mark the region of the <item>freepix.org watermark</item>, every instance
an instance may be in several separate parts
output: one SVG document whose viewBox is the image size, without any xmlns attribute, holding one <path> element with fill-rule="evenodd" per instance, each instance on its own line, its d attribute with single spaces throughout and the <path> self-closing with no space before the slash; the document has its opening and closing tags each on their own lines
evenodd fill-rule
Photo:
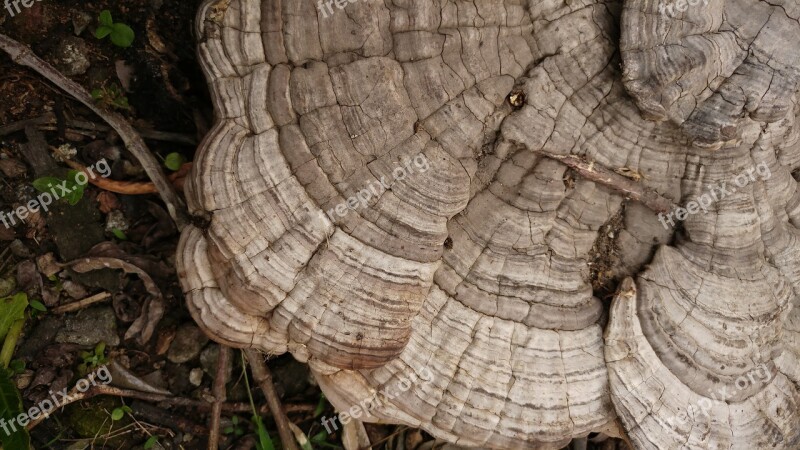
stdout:
<svg viewBox="0 0 800 450">
<path fill-rule="evenodd" d="M 679 221 L 683 221 L 690 215 L 696 214 L 702 210 L 703 213 L 707 213 L 710 206 L 716 202 L 737 191 L 736 187 L 728 187 L 727 182 L 722 182 L 718 186 L 708 185 L 709 191 L 700 196 L 695 200 L 688 202 L 685 207 L 676 208 L 665 215 L 664 213 L 659 213 L 659 220 L 662 224 L 667 231 L 670 226 L 675 226 L 675 220 Z M 733 184 L 740 188 L 747 186 L 748 184 L 757 180 L 756 174 L 762 180 L 768 180 L 772 175 L 770 170 L 765 161 L 736 176 L 733 180 Z"/>
<path fill-rule="evenodd" d="M 392 181 L 388 181 L 386 176 L 381 176 L 380 180 L 370 183 L 364 188 L 343 202 L 332 208 L 327 211 L 327 216 L 332 219 L 336 216 L 343 217 L 347 215 L 351 210 L 366 207 L 369 201 L 374 197 L 379 197 L 387 190 L 391 188 L 393 182 L 403 180 L 415 172 L 424 173 L 428 171 L 430 167 L 427 157 L 422 153 L 411 159 L 407 160 L 404 164 L 396 168 L 392 172 Z"/>
<path fill-rule="evenodd" d="M 8 435 L 17 432 L 17 427 L 24 428 L 30 421 L 35 420 L 42 416 L 48 419 L 51 412 L 63 405 L 70 403 L 72 399 L 68 392 L 67 388 L 57 392 L 49 391 L 50 397 L 41 401 L 35 406 L 8 421 L 5 419 L 0 419 L 0 428 Z M 83 393 L 87 391 L 93 386 L 100 384 L 106 385 L 112 382 L 112 376 L 107 367 L 104 365 L 99 367 L 96 371 L 81 379 L 76 383 L 75 388 L 78 392 Z"/>
<path fill-rule="evenodd" d="M 16 222 L 15 215 L 18 220 L 23 221 L 27 218 L 30 213 L 34 213 L 42 209 L 46 212 L 49 210 L 49 206 L 55 201 L 65 197 L 75 190 L 75 185 L 82 186 L 87 184 L 89 180 L 96 178 L 95 169 L 101 177 L 106 178 L 111 175 L 111 168 L 106 160 L 102 159 L 87 169 L 88 174 L 81 171 L 77 172 L 74 177 L 74 184 L 70 184 L 68 180 L 61 180 L 60 183 L 47 185 L 51 191 L 41 193 L 38 197 L 19 207 L 9 213 L 0 211 L 0 220 L 7 229 L 16 226 Z"/>
<path fill-rule="evenodd" d="M 5 0 L 4 4 L 5 8 L 9 13 L 12 18 L 17 14 L 22 12 L 20 5 L 25 8 L 31 8 L 35 3 L 43 0 Z"/>
<path fill-rule="evenodd" d="M 409 378 L 401 377 L 397 385 L 399 392 L 388 390 L 377 391 L 371 396 L 352 406 L 348 411 L 344 411 L 331 418 L 322 417 L 321 422 L 329 434 L 339 429 L 337 424 L 337 420 L 345 425 L 352 419 L 358 419 L 373 409 L 378 405 L 379 397 L 383 397 L 390 401 L 411 389 L 416 384 L 427 384 L 434 380 L 433 373 L 426 367 L 421 370 L 419 375 L 413 372 Z"/>
<path fill-rule="evenodd" d="M 710 398 L 702 398 L 696 402 L 696 405 L 689 405 L 686 410 L 677 415 L 667 419 L 669 426 L 674 429 L 679 424 L 684 425 L 690 420 L 702 414 L 708 418 L 713 405 L 712 401 L 724 402 L 728 395 L 729 386 L 724 386 L 716 391 L 709 393 Z M 735 387 L 733 387 L 731 394 L 735 394 L 742 391 L 751 386 L 755 386 L 757 382 L 765 383 L 769 383 L 772 379 L 771 373 L 765 364 L 760 364 L 746 374 L 739 377 L 735 380 Z"/>
<path fill-rule="evenodd" d="M 678 14 L 686 11 L 690 7 L 696 6 L 702 3 L 704 7 L 708 5 L 709 0 L 679 0 L 668 2 L 662 0 L 658 7 L 659 11 L 662 16 L 667 16 L 674 19 Z"/>
<path fill-rule="evenodd" d="M 339 10 L 345 9 L 343 8 L 350 3 L 354 3 L 359 0 L 319 0 L 317 7 L 322 14 L 322 18 L 327 18 L 334 14 L 333 6 L 335 5 Z"/>
</svg>

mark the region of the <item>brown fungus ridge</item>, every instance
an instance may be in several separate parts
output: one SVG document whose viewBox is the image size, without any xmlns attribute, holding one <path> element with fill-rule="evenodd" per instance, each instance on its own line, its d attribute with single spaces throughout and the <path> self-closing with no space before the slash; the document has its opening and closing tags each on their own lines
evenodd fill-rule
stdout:
<svg viewBox="0 0 800 450">
<path fill-rule="evenodd" d="M 287 352 L 310 364 L 328 398 L 341 410 L 368 401 L 365 420 L 406 423 L 461 445 L 553 449 L 620 421 L 639 448 L 750 448 L 768 442 L 776 448 L 797 448 L 799 320 L 790 310 L 797 288 L 797 184 L 790 174 L 799 166 L 794 90 L 788 115 L 767 125 L 758 114 L 739 125 L 739 142 L 715 154 L 691 144 L 697 137 L 674 121 L 650 122 L 621 68 L 628 55 L 619 51 L 620 13 L 625 37 L 629 3 L 498 0 L 363 0 L 323 13 L 312 0 L 218 0 L 205 2 L 198 16 L 199 51 L 219 121 L 200 148 L 185 190 L 192 213 L 212 215 L 207 229 L 189 227 L 182 236 L 177 260 L 189 309 L 202 328 L 220 342 L 275 354 Z M 709 184 L 728 180 L 755 164 L 766 163 L 772 174 L 715 203 L 706 214 L 690 215 L 676 239 L 653 212 L 606 186 L 573 173 L 562 160 L 575 157 L 615 172 L 636 173 L 638 182 L 677 203 L 690 201 Z M 727 406 L 710 424 L 671 429 L 662 416 L 764 364 L 772 381 L 716 399 Z M 608 222 L 619 223 L 616 277 L 632 277 L 614 304 L 604 341 L 602 302 L 593 294 L 590 263 Z"/>
</svg>

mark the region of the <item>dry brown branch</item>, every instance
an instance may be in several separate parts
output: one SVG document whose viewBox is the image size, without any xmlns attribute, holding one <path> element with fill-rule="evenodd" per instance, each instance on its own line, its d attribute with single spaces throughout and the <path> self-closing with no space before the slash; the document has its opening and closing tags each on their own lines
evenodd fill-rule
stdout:
<svg viewBox="0 0 800 450">
<path fill-rule="evenodd" d="M 585 179 L 595 182 L 626 195 L 630 199 L 640 202 L 647 207 L 657 213 L 667 213 L 678 206 L 654 190 L 647 187 L 640 183 L 611 170 L 594 162 L 589 162 L 577 156 L 571 155 L 556 155 L 544 152 L 537 152 L 544 156 L 561 162 L 574 170 Z"/>
<path fill-rule="evenodd" d="M 82 394 L 75 389 L 69 392 L 69 399 L 60 404 L 59 408 L 76 402 L 92 398 L 101 395 L 105 395 L 142 400 L 149 402 L 162 404 L 166 406 L 191 408 L 203 411 L 211 411 L 213 404 L 205 401 L 152 393 L 148 393 L 105 385 L 98 385 L 91 388 Z M 251 406 L 247 403 L 238 403 L 222 403 L 222 411 L 233 413 L 243 413 L 252 412 Z M 315 406 L 310 404 L 290 404 L 284 406 L 285 412 L 296 413 L 308 413 L 314 410 Z M 30 430 L 46 419 L 43 415 L 36 419 L 31 421 L 27 427 Z M 258 412 L 263 415 L 272 415 L 268 405 L 263 405 Z"/>
<path fill-rule="evenodd" d="M 52 130 L 51 126 L 57 123 L 56 114 L 49 112 L 38 117 L 19 121 L 6 125 L 0 127 L 0 136 L 5 136 L 12 133 L 24 130 L 26 126 L 33 125 L 43 129 Z M 145 139 L 153 140 L 193 146 L 197 144 L 197 140 L 192 136 L 180 133 L 167 132 L 140 128 L 136 128 L 137 133 Z M 107 126 L 88 121 L 67 117 L 65 121 L 67 126 L 76 130 L 87 132 L 107 132 L 112 129 Z"/>
<path fill-rule="evenodd" d="M 220 345 L 219 349 L 216 372 L 212 392 L 215 399 L 212 409 L 209 433 L 208 450 L 217 450 L 219 446 L 220 419 L 221 419 L 222 406 L 226 399 L 227 368 L 231 358 L 231 349 L 224 345 Z"/>
<path fill-rule="evenodd" d="M 79 310 L 91 305 L 105 300 L 111 298 L 111 294 L 107 292 L 102 292 L 75 302 L 59 306 L 50 310 L 52 314 L 59 315 Z"/>
<path fill-rule="evenodd" d="M 89 179 L 90 183 L 101 189 L 111 192 L 126 195 L 138 195 L 155 194 L 159 191 L 153 182 L 133 182 L 112 180 L 91 174 L 86 167 L 74 161 L 67 161 L 66 164 L 72 168 L 81 171 L 85 173 Z M 169 175 L 168 178 L 177 189 L 182 191 L 185 178 L 191 168 L 191 163 L 187 163 L 180 167 L 180 170 Z"/>
</svg>

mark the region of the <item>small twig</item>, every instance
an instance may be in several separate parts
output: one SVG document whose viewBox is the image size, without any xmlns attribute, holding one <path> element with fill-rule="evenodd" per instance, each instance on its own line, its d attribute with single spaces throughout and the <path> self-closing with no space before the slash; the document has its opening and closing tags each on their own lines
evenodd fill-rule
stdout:
<svg viewBox="0 0 800 450">
<path fill-rule="evenodd" d="M 192 146 L 197 144 L 196 139 L 192 136 L 184 134 L 139 128 L 135 130 L 145 139 L 182 144 Z M 16 122 L 0 127 L 0 136 L 4 136 L 15 132 L 22 131 L 27 125 L 35 125 L 42 129 L 48 128 L 57 122 L 54 112 L 48 112 L 39 117 L 24 120 Z M 70 131 L 82 130 L 84 132 L 106 132 L 110 130 L 110 127 L 91 122 L 67 117 L 65 123 L 69 127 L 74 129 Z"/>
<path fill-rule="evenodd" d="M 50 310 L 51 313 L 58 315 L 82 309 L 93 304 L 103 301 L 111 297 L 111 294 L 107 292 L 103 292 L 83 299 L 78 301 L 57 307 Z"/>
<path fill-rule="evenodd" d="M 208 446 L 208 450 L 216 450 L 219 448 L 220 428 L 220 423 L 222 406 L 226 399 L 227 369 L 230 361 L 231 353 L 230 348 L 224 345 L 220 345 L 218 355 L 216 373 L 214 381 L 212 393 L 215 399 L 212 409 Z"/>
<path fill-rule="evenodd" d="M 58 405 L 59 408 L 75 402 L 84 400 L 101 395 L 105 395 L 136 399 L 154 403 L 159 403 L 168 406 L 192 408 L 202 411 L 210 411 L 213 404 L 205 401 L 167 395 L 149 393 L 133 390 L 116 388 L 108 385 L 98 385 L 92 387 L 84 393 L 80 393 L 73 389 L 68 400 Z M 222 410 L 226 412 L 239 413 L 252 412 L 251 406 L 246 403 L 226 403 L 222 404 Z M 288 412 L 297 413 L 307 413 L 314 410 L 316 406 L 308 404 L 291 404 L 285 408 Z M 32 429 L 45 419 L 43 415 L 28 424 L 28 429 Z M 271 414 L 269 406 L 265 405 L 259 409 L 259 414 Z"/>
<path fill-rule="evenodd" d="M 179 197 L 165 176 L 158 162 L 139 135 L 127 121 L 118 113 L 99 107 L 83 87 L 66 77 L 46 62 L 39 58 L 27 47 L 0 32 L 0 48 L 10 55 L 15 63 L 31 68 L 55 84 L 85 105 L 108 123 L 119 135 L 125 143 L 130 152 L 138 159 L 145 171 L 158 189 L 159 193 L 178 229 L 181 230 L 189 223 L 189 219 L 185 204 Z"/>
<path fill-rule="evenodd" d="M 91 174 L 86 167 L 74 161 L 66 161 L 65 163 L 73 169 L 84 172 L 92 185 L 94 185 L 101 189 L 111 192 L 126 195 L 142 195 L 159 193 L 154 183 L 150 182 L 133 182 L 112 180 Z M 186 163 L 176 172 L 170 174 L 168 178 L 178 190 L 182 190 L 184 181 L 192 165 L 191 163 Z"/>
<path fill-rule="evenodd" d="M 629 198 L 639 202 L 650 209 L 658 213 L 666 213 L 675 208 L 675 204 L 655 191 L 633 180 L 619 174 L 594 162 L 588 162 L 579 157 L 572 155 L 557 155 L 539 151 L 538 153 L 546 157 L 560 162 L 571 168 L 584 178 L 625 194 Z"/>
<path fill-rule="evenodd" d="M 407 426 L 399 426 L 394 432 L 375 443 L 371 444 L 370 448 L 366 449 L 360 449 L 363 450 L 369 450 L 372 448 L 380 447 L 380 445 L 388 441 L 395 436 L 409 429 L 409 427 Z"/>
<path fill-rule="evenodd" d="M 138 416 L 150 422 L 154 422 L 172 429 L 187 432 L 199 436 L 207 435 L 208 431 L 206 428 L 193 422 L 187 418 L 180 415 L 176 415 L 140 401 L 134 401 L 130 406 L 134 416 Z"/>
<path fill-rule="evenodd" d="M 288 424 L 288 418 L 287 418 L 280 400 L 274 386 L 271 373 L 264 362 L 262 354 L 256 350 L 252 349 L 246 349 L 245 352 L 250 365 L 254 380 L 260 387 L 265 396 L 271 411 L 285 450 L 299 450 L 293 434 Z"/>
</svg>

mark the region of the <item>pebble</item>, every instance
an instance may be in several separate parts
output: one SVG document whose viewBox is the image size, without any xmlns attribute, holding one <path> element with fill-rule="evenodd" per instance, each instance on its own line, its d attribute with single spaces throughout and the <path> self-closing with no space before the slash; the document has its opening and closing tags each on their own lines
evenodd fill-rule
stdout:
<svg viewBox="0 0 800 450">
<path fill-rule="evenodd" d="M 63 326 L 57 333 L 54 340 L 58 343 L 69 343 L 87 346 L 94 346 L 100 342 L 104 342 L 111 347 L 118 346 L 120 342 L 116 322 L 116 317 L 112 308 L 107 306 L 101 306 L 84 310 L 74 314 L 67 314 L 63 322 Z"/>
<path fill-rule="evenodd" d="M 178 329 L 175 337 L 171 344 L 167 354 L 167 359 L 173 363 L 180 364 L 187 362 L 197 357 L 208 341 L 208 339 L 198 327 L 192 324 L 185 324 Z"/>
</svg>

